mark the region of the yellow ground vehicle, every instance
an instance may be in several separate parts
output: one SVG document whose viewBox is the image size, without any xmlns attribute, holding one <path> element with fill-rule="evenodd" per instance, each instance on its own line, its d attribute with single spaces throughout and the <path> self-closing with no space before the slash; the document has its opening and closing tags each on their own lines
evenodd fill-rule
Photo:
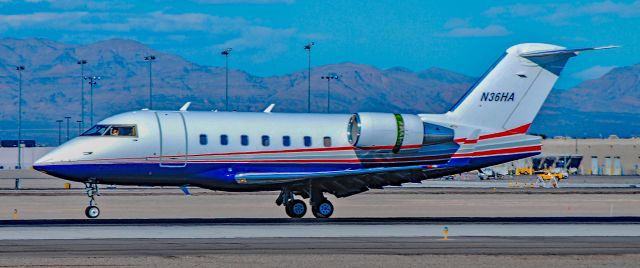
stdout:
<svg viewBox="0 0 640 268">
<path fill-rule="evenodd" d="M 552 180 L 554 178 L 559 181 L 562 180 L 569 178 L 567 177 L 569 176 L 565 173 L 561 172 L 554 172 L 547 170 L 542 170 L 540 171 L 536 171 L 535 173 L 539 175 L 537 176 L 546 181 Z"/>
<path fill-rule="evenodd" d="M 515 173 L 515 175 L 533 175 L 534 173 L 534 172 L 533 168 L 529 167 L 525 167 L 527 168 L 516 168 Z"/>
</svg>

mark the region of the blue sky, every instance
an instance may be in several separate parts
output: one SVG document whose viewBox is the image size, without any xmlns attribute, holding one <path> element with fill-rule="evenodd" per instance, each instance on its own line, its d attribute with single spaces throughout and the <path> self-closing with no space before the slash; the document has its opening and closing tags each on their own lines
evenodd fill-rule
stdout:
<svg viewBox="0 0 640 268">
<path fill-rule="evenodd" d="M 282 74 L 304 69 L 307 63 L 303 45 L 314 40 L 312 65 L 346 62 L 369 64 L 382 68 L 401 66 L 417 71 L 433 67 L 440 67 L 470 75 L 478 76 L 510 45 L 523 42 L 545 42 L 571 47 L 583 47 L 614 44 L 625 46 L 620 49 L 579 57 L 571 63 L 559 82 L 559 87 L 567 88 L 583 80 L 597 77 L 614 67 L 640 63 L 640 1 L 524 1 L 508 3 L 504 1 L 445 1 L 381 0 L 371 1 L 235 0 L 129 1 L 57 0 L 0 0 L 0 37 L 26 38 L 39 37 L 63 42 L 81 44 L 112 38 L 124 38 L 137 40 L 163 52 L 174 53 L 200 64 L 221 66 L 224 62 L 219 53 L 225 47 L 233 47 L 230 66 L 263 76 Z"/>
</svg>

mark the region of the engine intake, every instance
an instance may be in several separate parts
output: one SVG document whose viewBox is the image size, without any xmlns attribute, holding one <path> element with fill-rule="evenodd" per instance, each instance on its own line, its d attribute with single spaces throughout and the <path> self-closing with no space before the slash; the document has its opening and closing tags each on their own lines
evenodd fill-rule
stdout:
<svg viewBox="0 0 640 268">
<path fill-rule="evenodd" d="M 355 113 L 350 119 L 348 125 L 348 139 L 351 145 L 357 147 L 378 147 L 381 149 L 386 149 L 391 148 L 394 153 L 398 153 L 401 150 L 418 150 L 423 141 L 424 137 L 424 129 L 422 120 L 417 115 L 403 114 L 379 113 Z"/>
</svg>

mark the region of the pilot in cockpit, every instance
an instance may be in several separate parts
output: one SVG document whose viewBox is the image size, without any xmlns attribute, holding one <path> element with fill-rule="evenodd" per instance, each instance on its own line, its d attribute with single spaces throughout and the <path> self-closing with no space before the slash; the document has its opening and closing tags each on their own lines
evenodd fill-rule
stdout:
<svg viewBox="0 0 640 268">
<path fill-rule="evenodd" d="M 119 136 L 120 134 L 119 128 L 115 127 L 112 127 L 111 132 L 111 136 Z"/>
</svg>

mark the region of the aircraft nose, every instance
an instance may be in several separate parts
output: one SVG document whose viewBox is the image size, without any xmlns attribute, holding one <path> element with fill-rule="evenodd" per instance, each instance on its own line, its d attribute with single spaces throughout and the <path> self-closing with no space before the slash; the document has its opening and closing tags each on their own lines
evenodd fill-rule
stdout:
<svg viewBox="0 0 640 268">
<path fill-rule="evenodd" d="M 47 155 L 44 156 L 38 159 L 34 162 L 32 167 L 36 170 L 41 172 L 46 173 L 49 171 L 49 164 L 53 163 L 52 162 L 51 159 L 47 157 Z"/>
<path fill-rule="evenodd" d="M 61 154 L 64 154 L 63 145 L 56 148 L 37 159 L 32 165 L 33 169 L 47 174 L 52 175 L 52 173 L 56 173 L 54 171 L 58 163 L 59 165 L 62 159 Z"/>
</svg>

